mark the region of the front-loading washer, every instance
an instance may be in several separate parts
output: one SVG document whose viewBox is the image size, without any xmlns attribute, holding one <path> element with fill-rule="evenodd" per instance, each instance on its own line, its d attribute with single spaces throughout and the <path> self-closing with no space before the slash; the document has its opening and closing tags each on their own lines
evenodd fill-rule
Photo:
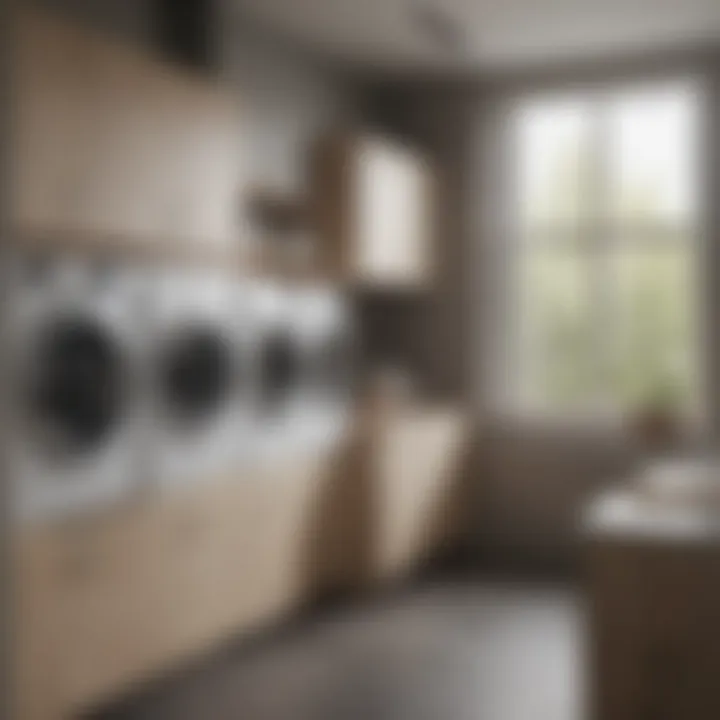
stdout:
<svg viewBox="0 0 720 720">
<path fill-rule="evenodd" d="M 252 331 L 254 340 L 255 416 L 253 439 L 253 458 L 262 461 L 288 457 L 302 448 L 304 443 L 303 430 L 306 419 L 303 381 L 305 370 L 300 326 L 297 321 L 297 293 L 289 286 L 277 281 L 268 279 L 254 284 L 252 295 Z"/>
<path fill-rule="evenodd" d="M 140 388 L 147 336 L 141 319 L 147 288 L 144 272 L 137 268 L 104 260 L 38 252 L 10 257 L 4 271 L 8 289 L 3 317 L 4 370 L 7 374 L 7 450 L 15 516 L 25 521 L 94 511 L 129 496 L 143 479 L 139 469 L 148 425 Z"/>
<path fill-rule="evenodd" d="M 305 443 L 313 447 L 332 446 L 346 433 L 352 419 L 354 403 L 355 369 L 357 365 L 357 333 L 349 303 L 345 297 L 338 289 L 323 284 L 300 288 L 295 292 L 294 313 L 294 323 L 298 336 L 302 361 L 301 402 L 303 421 L 301 425 Z"/>
<path fill-rule="evenodd" d="M 247 445 L 251 420 L 251 360 L 247 316 L 247 292 L 236 277 L 219 269 L 173 269 L 160 272 L 157 279 L 154 309 L 154 362 L 155 476 L 161 487 L 173 487 L 212 478 L 216 473 L 233 468 L 240 462 Z"/>
</svg>

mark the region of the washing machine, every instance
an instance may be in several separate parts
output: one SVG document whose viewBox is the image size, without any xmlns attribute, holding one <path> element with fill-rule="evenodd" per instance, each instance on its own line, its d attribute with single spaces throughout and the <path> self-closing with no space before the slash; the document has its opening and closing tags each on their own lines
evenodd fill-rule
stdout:
<svg viewBox="0 0 720 720">
<path fill-rule="evenodd" d="M 7 375 L 8 463 L 12 484 L 15 515 L 23 519 L 40 519 L 94 511 L 129 497 L 143 480 L 140 467 L 147 428 L 141 388 L 147 337 L 141 320 L 147 286 L 142 270 L 98 259 L 41 254 L 10 257 L 4 269 L 7 291 L 3 320 L 4 371 Z"/>
<path fill-rule="evenodd" d="M 302 329 L 298 321 L 297 306 L 299 295 L 292 287 L 277 281 L 266 280 L 253 285 L 252 330 L 254 340 L 255 418 L 253 449 L 253 458 L 262 461 L 289 457 L 303 448 L 305 423 L 307 419 L 305 360 L 303 353 Z"/>
<path fill-rule="evenodd" d="M 357 332 L 349 304 L 342 293 L 333 287 L 316 285 L 303 287 L 296 290 L 293 306 L 294 325 L 298 336 L 302 369 L 300 385 L 300 405 L 303 418 L 302 429 L 305 443 L 314 448 L 331 446 L 339 440 L 347 430 L 352 419 L 355 373 L 357 362 Z"/>
<path fill-rule="evenodd" d="M 233 468 L 240 462 L 249 440 L 252 393 L 250 342 L 248 334 L 248 294 L 236 277 L 221 270 L 176 269 L 160 272 L 157 279 L 153 318 L 155 351 L 154 358 L 155 478 L 163 489 L 204 481 Z"/>
</svg>

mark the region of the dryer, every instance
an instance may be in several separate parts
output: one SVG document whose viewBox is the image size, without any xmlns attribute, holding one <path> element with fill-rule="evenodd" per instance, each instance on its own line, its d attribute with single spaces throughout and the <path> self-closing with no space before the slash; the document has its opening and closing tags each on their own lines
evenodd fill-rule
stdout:
<svg viewBox="0 0 720 720">
<path fill-rule="evenodd" d="M 350 423 L 353 407 L 355 370 L 357 362 L 357 332 L 349 304 L 342 293 L 333 287 L 316 285 L 297 289 L 294 305 L 294 321 L 299 338 L 302 361 L 302 396 L 303 432 L 306 443 L 314 447 L 332 445 L 344 434 Z"/>
<path fill-rule="evenodd" d="M 297 305 L 298 295 L 288 286 L 272 280 L 266 280 L 255 284 L 252 293 L 252 323 L 255 352 L 255 420 L 253 438 L 254 458 L 262 461 L 289 455 L 303 447 L 303 424 L 306 420 L 305 386 L 305 362 L 302 345 L 302 333 L 297 321 Z"/>
<path fill-rule="evenodd" d="M 3 328 L 5 355 L 4 369 L 8 376 L 8 460 L 13 490 L 15 515 L 23 519 L 40 519 L 96 510 L 130 495 L 142 479 L 139 469 L 147 426 L 140 388 L 147 336 L 138 317 L 147 289 L 144 274 L 138 269 L 97 260 L 35 254 L 11 258 L 6 267 L 8 289 Z"/>
<path fill-rule="evenodd" d="M 161 272 L 157 280 L 154 313 L 154 339 L 155 475 L 161 487 L 171 487 L 201 481 L 236 465 L 246 449 L 252 414 L 251 356 L 247 321 L 247 293 L 235 277 L 220 270 L 177 269 Z"/>
<path fill-rule="evenodd" d="M 257 375 L 257 418 L 254 447 L 261 458 L 287 456 L 332 445 L 347 429 L 351 414 L 355 349 L 355 334 L 350 311 L 341 293 L 327 286 L 290 285 L 267 281 L 255 287 L 253 309 Z"/>
</svg>

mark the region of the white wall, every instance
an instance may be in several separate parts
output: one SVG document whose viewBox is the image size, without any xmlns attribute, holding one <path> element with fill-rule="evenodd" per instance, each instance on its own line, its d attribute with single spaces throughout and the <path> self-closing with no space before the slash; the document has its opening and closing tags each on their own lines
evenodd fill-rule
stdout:
<svg viewBox="0 0 720 720">
<path fill-rule="evenodd" d="M 223 77 L 236 88 L 242 107 L 241 130 L 245 144 L 248 177 L 250 184 L 290 191 L 301 190 L 304 182 L 307 151 L 310 143 L 324 127 L 351 118 L 355 100 L 343 80 L 292 48 L 282 48 L 276 43 L 254 32 L 252 27 L 244 27 L 240 19 L 228 23 L 223 35 Z"/>
</svg>

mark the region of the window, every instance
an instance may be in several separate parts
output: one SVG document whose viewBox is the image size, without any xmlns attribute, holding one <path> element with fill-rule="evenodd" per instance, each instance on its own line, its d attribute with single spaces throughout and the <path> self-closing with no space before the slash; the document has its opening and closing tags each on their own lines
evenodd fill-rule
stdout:
<svg viewBox="0 0 720 720">
<path fill-rule="evenodd" d="M 510 359 L 511 392 L 520 410 L 544 413 L 599 411 L 620 412 L 657 403 L 685 412 L 696 410 L 699 394 L 697 308 L 699 225 L 698 159 L 700 91 L 692 82 L 677 82 L 562 96 L 533 96 L 515 104 L 511 119 L 512 177 L 509 213 L 511 220 L 510 254 L 512 309 Z"/>
</svg>

